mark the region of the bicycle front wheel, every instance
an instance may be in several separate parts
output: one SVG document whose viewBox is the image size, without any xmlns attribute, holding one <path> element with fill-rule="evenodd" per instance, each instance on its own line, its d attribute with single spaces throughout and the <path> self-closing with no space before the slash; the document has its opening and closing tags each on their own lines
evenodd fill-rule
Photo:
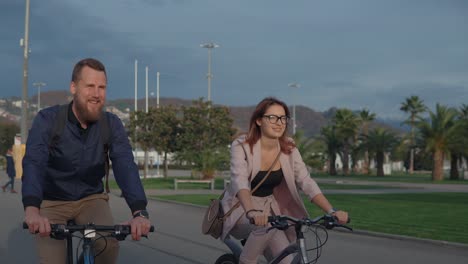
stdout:
<svg viewBox="0 0 468 264">
<path fill-rule="evenodd" d="M 225 254 L 221 256 L 216 260 L 215 264 L 236 264 L 238 263 L 234 255 L 232 254 Z"/>
</svg>

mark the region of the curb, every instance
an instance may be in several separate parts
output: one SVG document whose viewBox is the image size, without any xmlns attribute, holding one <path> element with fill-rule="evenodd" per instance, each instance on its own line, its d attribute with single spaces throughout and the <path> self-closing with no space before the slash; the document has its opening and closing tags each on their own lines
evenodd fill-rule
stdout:
<svg viewBox="0 0 468 264">
<path fill-rule="evenodd" d="M 440 246 L 459 248 L 468 250 L 468 244 L 438 240 L 429 239 L 413 237 L 402 235 L 398 235 L 371 231 L 355 229 L 351 232 L 346 230 L 333 229 L 334 232 L 341 232 L 345 233 L 362 235 L 374 237 L 378 237 L 391 239 L 396 240 L 410 241 Z M 207 206 L 198 205 L 189 203 L 172 201 L 173 200 L 167 200 L 159 198 L 149 198 L 147 199 L 173 204 L 188 206 L 200 208 L 207 208 Z"/>
<path fill-rule="evenodd" d="M 468 250 L 468 244 L 466 244 L 441 240 L 437 240 L 421 238 L 402 235 L 398 235 L 371 231 L 355 229 L 351 232 L 344 230 L 337 229 L 332 231 L 342 232 L 367 236 L 384 238 L 396 240 L 409 241 L 427 244 L 430 244 L 436 246 L 441 246 L 457 248 L 464 249 Z"/>
<path fill-rule="evenodd" d="M 149 197 L 146 199 L 155 200 L 161 202 L 163 202 L 172 204 L 188 206 L 200 208 L 207 208 L 207 206 L 198 205 L 189 203 L 173 201 L 171 200 L 162 199 L 160 198 Z"/>
</svg>

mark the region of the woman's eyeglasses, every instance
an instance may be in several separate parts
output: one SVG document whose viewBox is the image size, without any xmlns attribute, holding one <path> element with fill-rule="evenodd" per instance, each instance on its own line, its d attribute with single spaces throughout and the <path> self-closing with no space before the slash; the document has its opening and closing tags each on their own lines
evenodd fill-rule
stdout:
<svg viewBox="0 0 468 264">
<path fill-rule="evenodd" d="M 287 116 L 268 115 L 263 115 L 263 117 L 268 119 L 268 121 L 272 124 L 277 124 L 279 119 L 281 122 L 281 124 L 287 124 L 289 120 L 289 117 Z"/>
</svg>

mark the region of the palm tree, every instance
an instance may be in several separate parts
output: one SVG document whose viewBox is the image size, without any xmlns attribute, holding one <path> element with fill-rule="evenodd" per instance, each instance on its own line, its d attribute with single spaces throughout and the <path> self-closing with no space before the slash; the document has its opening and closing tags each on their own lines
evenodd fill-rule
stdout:
<svg viewBox="0 0 468 264">
<path fill-rule="evenodd" d="M 459 109 L 459 113 L 460 119 L 467 121 L 468 121 L 468 105 L 466 104 L 462 104 L 462 105 Z"/>
<path fill-rule="evenodd" d="M 376 164 L 377 170 L 377 176 L 384 176 L 384 172 L 383 167 L 385 160 L 385 153 L 391 152 L 394 148 L 398 145 L 399 141 L 396 135 L 390 131 L 383 128 L 376 128 L 371 130 L 367 136 L 363 136 L 364 140 L 364 145 L 371 153 L 375 155 Z"/>
<path fill-rule="evenodd" d="M 468 156 L 468 148 L 465 146 L 468 146 L 468 138 L 467 134 L 468 130 L 468 105 L 464 104 L 458 109 L 458 114 L 455 125 L 454 134 L 450 139 L 448 148 L 450 153 L 450 180 L 456 180 L 460 178 L 459 173 L 458 166 L 459 162 L 462 162 L 463 158 Z"/>
<path fill-rule="evenodd" d="M 416 124 L 419 129 L 420 134 L 426 149 L 432 153 L 433 157 L 433 161 L 432 180 L 439 181 L 443 179 L 443 169 L 444 155 L 449 149 L 450 144 L 457 129 L 456 122 L 457 111 L 455 109 L 437 104 L 435 112 L 429 111 L 430 116 L 428 121 L 420 119 Z"/>
<path fill-rule="evenodd" d="M 321 140 L 325 143 L 326 147 L 326 153 L 328 157 L 328 162 L 329 174 L 331 175 L 335 175 L 337 174 L 336 169 L 336 160 L 337 154 L 339 150 L 341 147 L 341 143 L 337 135 L 336 131 L 336 127 L 332 125 L 322 127 L 320 132 L 321 136 Z"/>
<path fill-rule="evenodd" d="M 463 157 L 468 164 L 468 148 L 465 147 L 468 145 L 468 106 L 467 104 L 463 104 L 460 108 L 459 110 L 460 112 L 460 118 L 462 121 L 462 125 L 461 123 L 462 128 L 464 131 L 463 137 L 466 143 L 465 145 L 464 143 L 465 149 L 465 150 L 462 154 Z"/>
<path fill-rule="evenodd" d="M 334 124 L 336 127 L 336 132 L 338 136 L 342 143 L 342 146 L 340 154 L 343 165 L 343 173 L 348 176 L 349 172 L 349 156 L 352 148 L 356 141 L 356 135 L 358 130 L 359 124 L 359 120 L 355 114 L 351 110 L 342 108 L 337 110 L 333 119 Z"/>
<path fill-rule="evenodd" d="M 293 137 L 295 144 L 298 150 L 301 154 L 304 163 L 310 167 L 315 168 L 323 168 L 323 163 L 321 154 L 325 151 L 324 143 L 318 142 L 312 138 L 308 138 L 304 136 L 304 132 L 299 129 Z"/>
<path fill-rule="evenodd" d="M 410 125 L 411 129 L 410 140 L 410 156 L 409 169 L 409 173 L 412 174 L 414 170 L 414 154 L 415 136 L 414 129 L 416 121 L 419 116 L 419 114 L 425 112 L 427 108 L 419 97 L 413 95 L 406 99 L 401 105 L 400 110 L 404 111 L 405 113 L 409 113 L 409 118 L 404 122 Z"/>
<path fill-rule="evenodd" d="M 376 114 L 372 113 L 368 110 L 366 109 L 362 109 L 359 114 L 359 118 L 361 122 L 361 134 L 366 138 L 368 134 L 369 124 L 371 121 L 375 120 Z M 364 158 L 364 162 L 362 171 L 365 175 L 369 173 L 369 163 L 370 165 L 369 156 L 369 152 L 367 148 L 365 148 Z"/>
</svg>

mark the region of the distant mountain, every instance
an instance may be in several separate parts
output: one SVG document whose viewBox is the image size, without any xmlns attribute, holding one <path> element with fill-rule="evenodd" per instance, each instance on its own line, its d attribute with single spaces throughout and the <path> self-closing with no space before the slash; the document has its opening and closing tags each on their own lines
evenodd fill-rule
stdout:
<svg viewBox="0 0 468 264">
<path fill-rule="evenodd" d="M 297 130 L 303 130 L 306 137 L 311 137 L 319 134 L 321 128 L 327 125 L 331 120 L 336 112 L 337 107 L 333 107 L 323 112 L 319 112 L 307 107 L 298 105 L 296 108 L 297 121 L 296 122 Z M 233 126 L 240 132 L 247 132 L 249 124 L 249 119 L 251 114 L 254 110 L 255 106 L 228 106 L 234 122 Z M 71 97 L 69 91 L 47 91 L 41 93 L 41 108 L 58 104 L 62 104 L 70 101 Z M 385 127 L 391 129 L 397 133 L 401 133 L 407 130 L 407 127 L 401 127 L 401 120 L 383 119 L 378 119 L 371 123 L 370 127 Z M 134 99 L 117 99 L 107 101 L 107 106 L 117 108 L 122 113 L 127 113 L 134 110 Z M 177 98 L 160 98 L 160 105 L 189 106 L 193 101 Z M 137 99 L 138 110 L 144 109 L 146 103 L 145 99 Z M 148 103 L 149 107 L 155 107 L 157 102 L 155 98 L 149 98 Z M 30 100 L 32 105 L 36 105 L 37 100 L 37 96 L 33 96 Z M 18 107 L 13 107 L 13 109 L 6 109 L 16 113 L 20 112 Z M 18 98 L 5 99 L 8 101 L 19 100 Z M 11 107 L 11 102 L 7 105 Z M 120 116 L 123 119 L 127 117 Z M 33 111 L 37 110 L 32 107 Z"/>
<path fill-rule="evenodd" d="M 59 104 L 63 104 L 66 102 L 70 102 L 71 100 L 71 96 L 69 91 L 63 90 L 57 90 L 53 91 L 49 91 L 41 92 L 40 102 L 41 108 L 43 108 L 47 106 L 51 106 Z M 36 95 L 31 98 L 30 102 L 33 104 L 37 104 L 37 95 Z"/>
<path fill-rule="evenodd" d="M 300 130 L 304 131 L 304 136 L 309 137 L 316 135 L 320 133 L 320 129 L 328 124 L 330 120 L 324 113 L 318 112 L 307 107 L 303 106 L 296 106 L 296 130 Z"/>
<path fill-rule="evenodd" d="M 380 118 L 376 118 L 378 122 L 383 123 L 393 128 L 397 129 L 401 131 L 408 132 L 410 131 L 410 126 L 406 124 L 402 123 L 404 122 L 404 120 L 398 119 Z"/>
</svg>

